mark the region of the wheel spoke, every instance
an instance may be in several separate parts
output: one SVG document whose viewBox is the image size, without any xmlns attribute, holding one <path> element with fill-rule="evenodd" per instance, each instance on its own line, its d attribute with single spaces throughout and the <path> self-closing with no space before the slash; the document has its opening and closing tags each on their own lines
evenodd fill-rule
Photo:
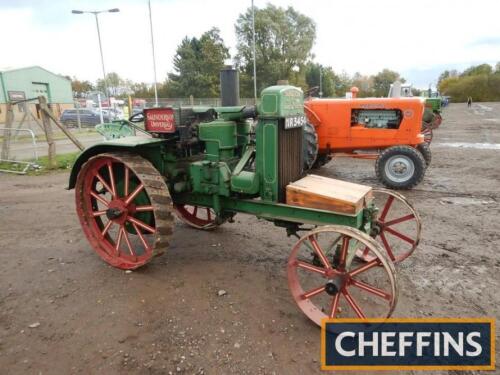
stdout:
<svg viewBox="0 0 500 375">
<path fill-rule="evenodd" d="M 92 191 L 91 190 L 90 195 L 93 197 L 107 207 L 108 207 L 109 203 L 108 201 L 107 201 L 98 194 L 96 192 Z"/>
<path fill-rule="evenodd" d="M 380 220 L 382 220 L 383 221 L 387 215 L 392 204 L 394 200 L 394 196 L 390 195 L 389 196 L 383 210 L 380 216 Z"/>
<path fill-rule="evenodd" d="M 144 186 L 141 182 L 136 188 L 126 199 L 124 203 L 126 204 L 124 205 L 129 205 L 144 188 Z"/>
<path fill-rule="evenodd" d="M 138 226 L 152 233 L 156 233 L 156 229 L 135 218 L 131 216 L 128 216 L 127 219 L 129 222 L 134 223 Z"/>
<path fill-rule="evenodd" d="M 117 196 L 115 182 L 112 166 L 112 162 L 108 162 L 107 164 L 108 170 L 111 186 L 112 191 L 111 192 L 114 198 L 117 198 Z"/>
<path fill-rule="evenodd" d="M 148 252 L 150 251 L 150 247 L 147 242 L 137 225 L 134 223 L 132 223 L 134 229 L 138 235 L 144 247 L 146 252 Z"/>
<path fill-rule="evenodd" d="M 347 253 L 349 245 L 350 238 L 347 236 L 343 236 L 342 239 L 341 253 L 340 254 L 339 264 L 342 269 L 345 269 L 345 264 L 347 257 Z"/>
<path fill-rule="evenodd" d="M 401 223 L 415 218 L 415 216 L 412 212 L 411 214 L 409 214 L 400 218 L 389 221 L 384 223 L 384 226 L 389 226 Z"/>
<path fill-rule="evenodd" d="M 303 299 L 308 299 L 321 293 L 325 291 L 325 285 L 318 287 L 309 291 L 304 293 L 302 296 Z"/>
<path fill-rule="evenodd" d="M 394 261 L 395 259 L 395 257 L 391 247 L 386 238 L 384 232 L 380 232 L 380 237 L 385 248 L 391 260 Z"/>
<path fill-rule="evenodd" d="M 123 236 L 124 238 L 130 253 L 130 255 L 135 256 L 136 256 L 135 252 L 133 250 L 130 240 L 128 236 L 128 234 L 125 229 L 124 227 L 123 229 Z"/>
<path fill-rule="evenodd" d="M 116 255 L 118 256 L 120 253 L 120 247 L 124 230 L 123 226 L 121 226 L 119 231 L 118 236 L 115 247 Z"/>
<path fill-rule="evenodd" d="M 129 176 L 130 172 L 128 167 L 124 165 L 124 197 L 127 197 L 129 192 Z"/>
<path fill-rule="evenodd" d="M 345 288 L 343 292 L 344 296 L 351 307 L 355 312 L 358 317 L 362 319 L 365 319 L 366 317 L 360 307 L 352 296 Z"/>
<path fill-rule="evenodd" d="M 323 276 L 326 276 L 326 271 L 324 268 L 318 267 L 306 262 L 302 261 L 297 261 L 296 264 L 297 267 L 310 271 L 320 274 Z"/>
<path fill-rule="evenodd" d="M 143 206 L 136 206 L 135 209 L 137 212 L 152 211 L 154 210 L 154 207 L 151 205 L 147 205 Z"/>
<path fill-rule="evenodd" d="M 112 188 L 109 185 L 97 171 L 95 175 L 97 178 L 108 192 L 114 197 Z"/>
<path fill-rule="evenodd" d="M 101 232 L 101 235 L 104 237 L 106 235 L 110 228 L 113 223 L 111 220 L 109 220 Z"/>
<path fill-rule="evenodd" d="M 101 211 L 96 211 L 92 212 L 93 217 L 96 217 L 101 216 L 107 213 L 105 212 L 107 211 L 103 210 Z"/>
<path fill-rule="evenodd" d="M 385 231 L 392 234 L 397 237 L 413 245 L 415 244 L 415 241 L 407 236 L 401 233 L 396 231 L 393 229 L 389 227 L 384 229 L 386 230 Z"/>
<path fill-rule="evenodd" d="M 351 277 L 353 277 L 372 268 L 377 266 L 380 264 L 380 260 L 377 258 L 373 260 L 369 262 L 368 262 L 362 266 L 355 269 L 349 272 L 348 275 Z"/>
<path fill-rule="evenodd" d="M 383 298 L 389 301 L 392 299 L 392 295 L 378 288 L 361 281 L 355 279 L 351 279 L 351 285 L 368 292 Z"/>
<path fill-rule="evenodd" d="M 332 268 L 329 261 L 328 260 L 319 245 L 316 239 L 312 234 L 308 238 L 315 252 L 326 269 L 330 269 Z"/>
<path fill-rule="evenodd" d="M 335 316 L 337 313 L 341 293 L 337 293 L 333 299 L 332 300 L 331 306 L 330 309 L 329 318 L 335 318 Z"/>
</svg>

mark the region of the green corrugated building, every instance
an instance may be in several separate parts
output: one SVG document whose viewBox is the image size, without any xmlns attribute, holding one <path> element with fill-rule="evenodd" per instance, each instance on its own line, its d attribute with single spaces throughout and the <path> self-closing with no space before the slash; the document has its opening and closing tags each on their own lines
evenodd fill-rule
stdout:
<svg viewBox="0 0 500 375">
<path fill-rule="evenodd" d="M 37 66 L 0 71 L 0 122 L 5 122 L 6 103 L 26 99 L 37 97 L 41 95 L 45 96 L 50 104 L 54 112 L 59 116 L 64 109 L 73 107 L 73 98 L 71 85 L 71 81 L 64 77 Z M 14 112 L 22 110 L 19 106 L 15 106 Z M 28 106 L 31 108 L 35 106 Z"/>
</svg>

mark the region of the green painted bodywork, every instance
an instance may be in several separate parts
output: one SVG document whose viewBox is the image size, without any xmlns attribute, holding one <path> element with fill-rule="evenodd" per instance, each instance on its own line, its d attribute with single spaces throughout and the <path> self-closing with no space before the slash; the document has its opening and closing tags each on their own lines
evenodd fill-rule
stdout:
<svg viewBox="0 0 500 375">
<path fill-rule="evenodd" d="M 277 201 L 278 195 L 278 151 L 277 147 L 278 127 L 278 119 L 264 119 L 260 120 L 256 131 L 256 170 L 261 174 L 260 189 L 260 195 L 263 200 L 268 201 Z"/>
<path fill-rule="evenodd" d="M 218 114 L 218 120 L 198 123 L 196 127 L 198 142 L 193 150 L 200 150 L 187 156 L 179 146 L 178 138 L 164 138 L 128 137 L 100 143 L 85 150 L 76 161 L 71 174 L 69 187 L 74 188 L 77 175 L 81 167 L 90 157 L 108 152 L 128 152 L 139 155 L 150 161 L 165 179 L 174 203 L 208 207 L 213 208 L 219 218 L 228 218 L 239 212 L 254 215 L 274 222 L 278 225 L 296 229 L 301 224 L 321 225 L 330 224 L 337 224 L 369 230 L 372 210 L 364 209 L 352 216 L 323 210 L 292 206 L 278 202 L 278 151 L 279 135 L 278 126 L 283 123 L 286 117 L 303 115 L 303 95 L 300 89 L 289 86 L 274 86 L 263 90 L 254 136 L 252 121 L 247 119 L 249 111 L 242 107 L 214 108 L 204 108 L 200 113 L 212 111 Z"/>
<path fill-rule="evenodd" d="M 259 107 L 259 115 L 266 117 L 286 117 L 298 115 L 303 115 L 303 93 L 299 88 L 288 86 L 272 86 L 263 90 L 261 96 L 261 103 Z"/>
<path fill-rule="evenodd" d="M 425 107 L 428 108 L 433 109 L 431 110 L 435 113 L 439 113 L 441 112 L 441 108 L 442 98 L 440 97 L 433 97 L 431 98 L 427 97 Z"/>
</svg>

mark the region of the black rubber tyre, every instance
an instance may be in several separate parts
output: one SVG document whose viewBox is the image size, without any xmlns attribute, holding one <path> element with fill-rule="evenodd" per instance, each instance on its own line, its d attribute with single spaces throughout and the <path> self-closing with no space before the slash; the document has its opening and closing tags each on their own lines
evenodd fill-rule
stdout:
<svg viewBox="0 0 500 375">
<path fill-rule="evenodd" d="M 320 168 L 329 162 L 332 158 L 332 157 L 326 154 L 318 154 L 318 155 L 315 162 L 312 167 L 312 169 L 318 169 Z"/>
<path fill-rule="evenodd" d="M 417 149 L 422 155 L 426 163 L 426 167 L 428 167 L 431 163 L 432 157 L 430 147 L 428 143 L 423 143 L 418 145 L 417 144 Z"/>
<path fill-rule="evenodd" d="M 415 148 L 408 146 L 394 146 L 383 150 L 375 162 L 375 171 L 378 179 L 387 187 L 393 189 L 410 189 L 419 184 L 422 180 L 425 174 L 426 166 L 426 161 L 420 152 Z"/>
<path fill-rule="evenodd" d="M 318 138 L 316 130 L 314 126 L 307 121 L 306 124 L 303 128 L 303 160 L 304 170 L 308 170 L 312 168 L 315 164 L 316 160 L 318 156 Z"/>
</svg>

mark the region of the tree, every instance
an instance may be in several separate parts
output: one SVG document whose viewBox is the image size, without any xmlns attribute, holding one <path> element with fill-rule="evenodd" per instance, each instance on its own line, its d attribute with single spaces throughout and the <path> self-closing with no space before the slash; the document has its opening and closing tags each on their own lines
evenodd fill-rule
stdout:
<svg viewBox="0 0 500 375">
<path fill-rule="evenodd" d="M 127 92 L 127 88 L 126 85 L 127 81 L 123 80 L 118 74 L 114 72 L 109 72 L 111 73 L 106 74 L 106 85 L 104 84 L 104 79 L 98 79 L 96 86 L 98 90 L 106 94 L 106 96 L 118 96 L 123 94 Z M 106 92 L 106 86 L 107 85 L 108 92 Z"/>
<path fill-rule="evenodd" d="M 154 96 L 154 88 L 149 84 L 142 82 L 140 83 L 133 83 L 130 85 L 130 89 L 132 93 L 133 96 L 137 98 L 153 98 Z"/>
<path fill-rule="evenodd" d="M 356 86 L 359 90 L 358 97 L 374 97 L 374 80 L 373 76 L 366 76 L 362 75 L 357 71 L 352 78 L 351 86 Z"/>
<path fill-rule="evenodd" d="M 383 70 L 374 76 L 373 75 L 373 80 L 374 96 L 381 97 L 387 97 L 391 84 L 398 80 L 403 83 L 406 81 L 400 75 L 400 74 L 394 71 L 387 69 L 383 69 Z"/>
<path fill-rule="evenodd" d="M 219 77 L 220 71 L 224 66 L 224 61 L 230 57 L 229 51 L 220 35 L 220 31 L 216 28 L 212 29 L 204 33 L 199 39 L 194 37 L 192 38 L 185 37 L 177 48 L 174 60 L 174 73 L 169 73 L 168 78 L 167 90 L 168 96 L 175 97 L 187 97 L 191 95 L 195 97 L 218 97 L 220 92 Z"/>
<path fill-rule="evenodd" d="M 73 79 L 69 78 L 71 81 L 72 89 L 74 97 L 80 98 L 85 97 L 86 93 L 87 93 L 94 90 L 94 86 L 91 82 L 86 80 L 82 81 L 78 79 L 74 76 Z"/>
<path fill-rule="evenodd" d="M 309 89 L 318 88 L 317 93 L 319 97 L 320 75 L 320 69 L 321 71 L 321 75 L 322 97 L 330 97 L 335 95 L 335 86 L 338 80 L 338 78 L 331 67 L 324 67 L 317 63 L 308 62 L 305 68 L 305 81 Z"/>
<path fill-rule="evenodd" d="M 500 100 L 500 74 L 497 74 L 500 64 L 496 65 L 495 70 L 488 64 L 483 64 L 470 67 L 460 74 L 457 74 L 441 80 L 438 86 L 439 91 L 444 95 L 451 96 L 454 102 L 465 102 L 470 95 L 475 101 L 496 101 Z"/>
<path fill-rule="evenodd" d="M 479 75 L 483 74 L 487 75 L 492 74 L 493 70 L 493 68 L 488 64 L 481 64 L 476 66 L 472 66 L 465 70 L 461 75 L 462 77 L 467 76 Z"/>
<path fill-rule="evenodd" d="M 297 84 L 301 86 L 305 84 L 305 64 L 311 56 L 311 51 L 316 35 L 316 28 L 313 20 L 290 7 L 286 9 L 269 4 L 263 9 L 255 8 L 255 25 L 257 81 L 259 91 L 270 85 L 274 85 L 279 80 L 289 80 L 291 84 Z M 241 89 L 244 96 L 253 96 L 253 91 L 252 9 L 248 8 L 244 14 L 240 14 L 235 25 L 237 40 L 237 53 L 235 61 L 241 72 Z"/>
</svg>

